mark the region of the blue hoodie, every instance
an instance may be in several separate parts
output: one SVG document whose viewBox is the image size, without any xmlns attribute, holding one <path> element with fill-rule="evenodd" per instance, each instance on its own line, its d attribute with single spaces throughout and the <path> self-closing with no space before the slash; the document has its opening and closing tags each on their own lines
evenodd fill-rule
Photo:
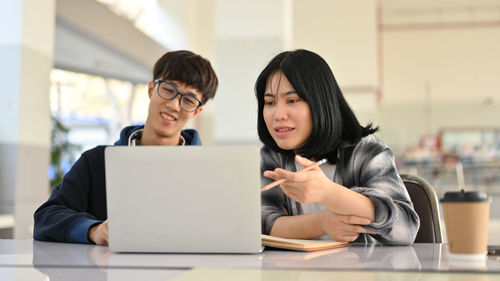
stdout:
<svg viewBox="0 0 500 281">
<path fill-rule="evenodd" d="M 35 211 L 34 218 L 34 239 L 44 241 L 87 243 L 92 243 L 88 237 L 88 230 L 94 225 L 101 223 L 107 219 L 105 176 L 104 153 L 106 146 L 98 146 L 84 152 L 64 177 L 61 183 L 55 187 L 48 200 Z M 202 145 L 198 132 L 192 128 L 180 132 L 186 141 L 185 145 Z M 121 131 L 120 138 L 114 145 L 128 145 L 128 140 L 131 134 L 145 126 L 128 126 Z"/>
</svg>

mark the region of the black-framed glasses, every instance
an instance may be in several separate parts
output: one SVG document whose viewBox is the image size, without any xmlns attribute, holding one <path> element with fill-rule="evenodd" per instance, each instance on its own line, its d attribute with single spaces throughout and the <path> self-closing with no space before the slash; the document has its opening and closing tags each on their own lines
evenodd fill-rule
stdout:
<svg viewBox="0 0 500 281">
<path fill-rule="evenodd" d="M 158 95 L 162 98 L 166 100 L 171 100 L 175 99 L 180 94 L 179 103 L 180 107 L 185 111 L 189 112 L 193 112 L 197 110 L 202 104 L 201 100 L 200 102 L 193 94 L 186 93 L 188 94 L 181 93 L 177 88 L 175 84 L 161 79 L 157 79 L 153 82 L 158 85 L 157 89 Z"/>
</svg>

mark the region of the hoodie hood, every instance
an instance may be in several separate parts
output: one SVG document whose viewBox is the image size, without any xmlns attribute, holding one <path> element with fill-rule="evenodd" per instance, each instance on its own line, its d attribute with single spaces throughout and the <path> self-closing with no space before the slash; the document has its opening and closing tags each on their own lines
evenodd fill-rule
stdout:
<svg viewBox="0 0 500 281">
<path fill-rule="evenodd" d="M 138 130 L 143 129 L 145 125 L 139 125 L 137 126 L 128 126 L 122 129 L 119 140 L 114 143 L 114 145 L 125 146 L 127 146 L 130 135 L 131 135 Z M 199 133 L 194 129 L 186 129 L 181 131 L 181 134 L 184 138 L 186 142 L 185 145 L 201 145 L 201 140 L 199 136 Z"/>
</svg>

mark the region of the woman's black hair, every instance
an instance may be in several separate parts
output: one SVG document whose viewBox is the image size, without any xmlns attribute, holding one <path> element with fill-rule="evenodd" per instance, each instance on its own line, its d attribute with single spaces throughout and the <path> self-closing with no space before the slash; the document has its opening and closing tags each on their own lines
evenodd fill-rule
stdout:
<svg viewBox="0 0 500 281">
<path fill-rule="evenodd" d="M 258 102 L 258 134 L 261 141 L 274 150 L 285 154 L 292 155 L 296 153 L 307 158 L 318 160 L 326 157 L 330 163 L 336 163 L 338 146 L 343 142 L 357 143 L 361 138 L 377 131 L 378 127 L 372 129 L 372 124 L 362 127 L 347 103 L 330 68 L 324 59 L 310 51 L 299 49 L 300 50 L 282 52 L 273 58 L 259 75 L 255 85 L 255 92 Z M 299 96 L 309 104 L 312 120 L 312 130 L 311 135 L 301 148 L 294 150 L 282 150 L 276 143 L 268 131 L 263 115 L 264 101 L 264 94 L 268 80 L 274 73 L 282 71 Z"/>
</svg>

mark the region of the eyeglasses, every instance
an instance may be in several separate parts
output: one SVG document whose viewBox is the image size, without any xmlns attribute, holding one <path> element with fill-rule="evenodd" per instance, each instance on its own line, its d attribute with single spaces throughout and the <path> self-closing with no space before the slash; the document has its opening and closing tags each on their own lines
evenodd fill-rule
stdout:
<svg viewBox="0 0 500 281">
<path fill-rule="evenodd" d="M 154 80 L 155 85 L 158 83 L 157 91 L 159 96 L 164 99 L 169 101 L 175 99 L 180 94 L 179 104 L 181 108 L 185 111 L 189 112 L 193 112 L 197 110 L 202 104 L 196 97 L 191 94 L 185 94 L 180 92 L 177 88 L 175 84 L 170 82 L 159 79 Z"/>
</svg>

